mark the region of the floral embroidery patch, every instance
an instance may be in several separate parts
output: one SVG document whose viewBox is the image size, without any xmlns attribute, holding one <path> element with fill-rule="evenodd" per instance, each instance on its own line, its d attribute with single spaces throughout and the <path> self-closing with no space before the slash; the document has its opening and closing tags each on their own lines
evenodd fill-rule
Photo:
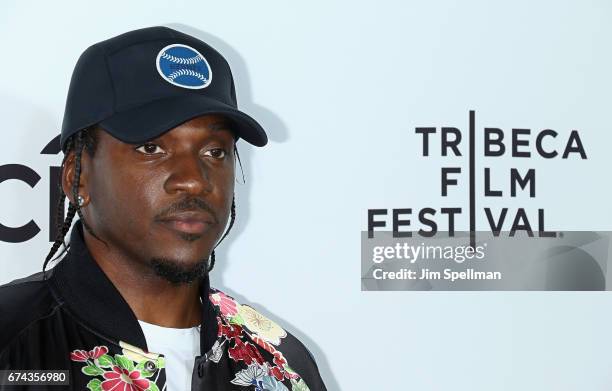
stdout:
<svg viewBox="0 0 612 391">
<path fill-rule="evenodd" d="M 228 357 L 235 362 L 244 364 L 244 368 L 236 373 L 230 382 L 235 385 L 251 387 L 256 391 L 310 391 L 302 378 L 289 365 L 283 354 L 276 347 L 282 344 L 283 338 L 287 337 L 287 332 L 274 322 L 250 307 L 237 303 L 234 299 L 220 291 L 211 289 L 210 300 L 217 308 L 220 314 L 217 318 L 218 328 L 218 337 L 208 357 L 212 362 L 219 363 L 225 351 L 229 352 Z M 70 355 L 72 361 L 85 363 L 81 371 L 92 378 L 86 386 L 90 391 L 159 391 L 156 381 L 165 364 L 164 357 L 158 354 L 146 352 L 139 348 L 121 341 L 122 354 L 109 355 L 108 346 L 97 346 L 90 350 L 73 350 Z M 272 355 L 272 362 L 266 361 L 260 349 Z"/>
<path fill-rule="evenodd" d="M 286 331 L 277 324 L 248 306 L 238 304 L 233 298 L 219 291 L 213 290 L 210 296 L 211 302 L 217 306 L 222 316 L 218 318 L 218 335 L 223 338 L 221 343 L 215 344 L 221 346 L 228 342 L 228 356 L 237 363 L 241 361 L 248 366 L 236 374 L 231 383 L 243 386 L 253 386 L 256 391 L 268 390 L 273 391 L 282 391 L 289 390 L 283 382 L 288 380 L 292 391 L 309 391 L 308 387 L 296 372 L 290 368 L 283 354 L 276 348 L 287 335 Z M 262 348 L 273 356 L 273 363 L 266 362 L 257 347 Z M 213 356 L 217 355 L 213 345 Z M 220 357 L 215 357 L 217 361 Z"/>
<path fill-rule="evenodd" d="M 156 374 L 160 375 L 158 370 L 165 367 L 164 357 L 151 353 L 147 353 L 138 348 L 126 343 L 120 342 L 122 349 L 122 354 L 108 355 L 109 350 L 107 346 L 96 346 L 91 351 L 81 350 L 75 350 L 69 355 L 72 361 L 85 363 L 81 370 L 84 374 L 94 377 L 87 383 L 87 388 L 92 391 L 120 390 L 125 391 L 159 391 L 155 381 L 150 379 Z"/>
<path fill-rule="evenodd" d="M 269 319 L 265 317 L 250 307 L 241 304 L 238 311 L 244 322 L 244 324 L 251 332 L 264 339 L 264 340 L 277 346 L 280 344 L 281 338 L 285 338 L 287 335 L 285 330 Z"/>
</svg>

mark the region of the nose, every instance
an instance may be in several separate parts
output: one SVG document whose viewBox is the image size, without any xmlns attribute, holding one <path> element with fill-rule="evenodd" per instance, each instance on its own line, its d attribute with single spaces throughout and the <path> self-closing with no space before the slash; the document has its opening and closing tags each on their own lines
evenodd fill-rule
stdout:
<svg viewBox="0 0 612 391">
<path fill-rule="evenodd" d="M 185 153 L 181 155 L 175 155 L 172 163 L 170 167 L 171 173 L 166 181 L 164 186 L 167 193 L 172 194 L 172 193 L 183 192 L 193 195 L 198 195 L 203 193 L 212 191 L 213 187 L 209 177 L 209 170 L 199 156 Z"/>
</svg>

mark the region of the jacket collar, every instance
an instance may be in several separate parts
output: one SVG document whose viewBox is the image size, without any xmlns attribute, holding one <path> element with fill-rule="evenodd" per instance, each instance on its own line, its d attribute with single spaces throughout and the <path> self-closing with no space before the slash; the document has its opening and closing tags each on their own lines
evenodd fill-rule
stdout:
<svg viewBox="0 0 612 391">
<path fill-rule="evenodd" d="M 81 220 L 77 220 L 72 229 L 70 239 L 70 247 L 65 257 L 53 268 L 53 272 L 49 280 L 51 287 L 72 314 L 93 331 L 116 342 L 123 341 L 148 351 L 145 337 L 134 313 L 111 281 L 99 266 L 90 253 L 83 239 L 83 228 Z M 200 295 L 202 303 L 202 322 L 200 338 L 200 350 L 202 356 L 212 348 L 217 336 L 217 310 L 209 300 L 210 285 L 208 275 L 200 280 Z"/>
</svg>

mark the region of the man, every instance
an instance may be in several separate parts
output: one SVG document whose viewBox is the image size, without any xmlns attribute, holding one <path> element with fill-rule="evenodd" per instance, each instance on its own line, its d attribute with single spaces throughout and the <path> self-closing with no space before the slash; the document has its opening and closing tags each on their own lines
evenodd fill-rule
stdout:
<svg viewBox="0 0 612 391">
<path fill-rule="evenodd" d="M 42 272 L 0 287 L 0 370 L 38 370 L 38 378 L 10 377 L 5 371 L 3 388 L 14 389 L 20 380 L 25 388 L 39 383 L 55 389 L 69 389 L 114 390 L 326 390 L 312 355 L 297 339 L 257 311 L 210 287 L 208 273 L 214 268 L 214 250 L 233 225 L 235 214 L 234 187 L 237 154 L 236 143 L 240 138 L 258 147 L 267 144 L 267 135 L 257 122 L 237 109 L 233 79 L 227 61 L 209 45 L 170 28 L 157 27 L 133 31 L 91 46 L 80 57 L 71 80 L 60 140 L 64 156 L 60 184 L 70 204 L 66 218 L 59 228 L 59 235 L 45 261 Z M 76 214 L 79 218 L 72 227 L 68 251 L 53 269 L 44 270 L 62 244 Z M 41 370 L 65 371 L 43 379 Z M 63 196 L 59 206 L 60 223 L 65 213 Z"/>
</svg>

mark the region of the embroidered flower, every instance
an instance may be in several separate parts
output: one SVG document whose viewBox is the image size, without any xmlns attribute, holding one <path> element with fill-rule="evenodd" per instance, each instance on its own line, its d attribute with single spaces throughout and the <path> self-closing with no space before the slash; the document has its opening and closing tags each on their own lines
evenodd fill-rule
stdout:
<svg viewBox="0 0 612 391">
<path fill-rule="evenodd" d="M 108 353 L 108 348 L 105 346 L 98 346 L 94 347 L 91 351 L 90 350 L 88 354 L 91 359 L 97 359 L 102 356 Z"/>
<path fill-rule="evenodd" d="M 256 346 L 248 342 L 244 342 L 236 338 L 234 341 L 235 345 L 228 350 L 229 357 L 237 361 L 244 361 L 248 365 L 255 363 L 263 365 L 265 361 Z"/>
<path fill-rule="evenodd" d="M 256 364 L 253 364 L 237 373 L 231 383 L 242 386 L 255 386 L 255 391 L 288 391 L 288 388 L 282 383 L 273 377 L 266 375 L 267 368 L 266 365 L 260 366 Z"/>
<path fill-rule="evenodd" d="M 143 391 L 149 388 L 149 380 L 140 377 L 140 372 L 137 370 L 129 371 L 118 366 L 114 366 L 112 371 L 105 372 L 103 376 L 106 380 L 101 383 L 102 389 L 106 391 L 111 390 L 134 391 Z"/>
<path fill-rule="evenodd" d="M 230 318 L 238 314 L 237 303 L 231 298 L 223 293 L 218 291 L 217 293 L 210 294 L 210 298 L 213 304 L 219 307 L 222 315 L 226 317 Z"/>
<path fill-rule="evenodd" d="M 282 370 L 277 366 L 275 366 L 269 369 L 269 375 L 274 376 L 277 380 L 282 381 L 284 378 L 284 374 Z"/>
<path fill-rule="evenodd" d="M 88 352 L 84 350 L 75 350 L 70 354 L 70 358 L 72 361 L 83 362 L 87 361 L 89 359 L 88 354 Z"/>
<path fill-rule="evenodd" d="M 230 382 L 233 384 L 242 386 L 246 386 L 255 385 L 262 380 L 266 370 L 258 365 L 250 365 L 245 369 L 241 370 L 240 372 L 236 373 L 235 378 Z"/>
<path fill-rule="evenodd" d="M 105 346 L 97 346 L 88 352 L 85 350 L 74 350 L 70 355 L 70 360 L 78 362 L 84 362 L 90 359 L 94 360 L 104 355 L 108 352 L 108 348 Z"/>
<path fill-rule="evenodd" d="M 238 308 L 238 313 L 244 321 L 245 326 L 252 332 L 263 338 L 265 340 L 275 345 L 280 345 L 280 339 L 287 336 L 287 332 L 274 322 L 256 311 L 252 308 L 241 304 Z"/>
<path fill-rule="evenodd" d="M 211 303 L 218 308 L 219 315 L 217 317 L 219 340 L 215 343 L 210 359 L 216 363 L 222 356 L 221 349 L 214 350 L 227 344 L 228 357 L 235 362 L 242 362 L 248 367 L 234 374 L 235 378 L 231 380 L 232 384 L 243 386 L 254 386 L 254 391 L 288 391 L 290 386 L 292 391 L 309 391 L 308 387 L 304 381 L 288 364 L 287 360 L 275 346 L 281 345 L 281 339 L 287 337 L 287 332 L 274 322 L 250 307 L 238 303 L 232 298 L 217 290 L 212 290 L 210 296 Z M 262 355 L 264 350 L 272 356 L 272 362 L 267 362 Z"/>
<path fill-rule="evenodd" d="M 253 342 L 268 352 L 273 355 L 273 363 L 277 366 L 273 366 L 269 368 L 269 374 L 280 380 L 284 378 L 291 379 L 298 379 L 299 375 L 291 370 L 287 365 L 287 361 L 282 353 L 278 350 L 271 344 L 266 341 L 262 338 L 256 335 L 252 336 Z"/>
<path fill-rule="evenodd" d="M 282 353 L 279 351 L 271 344 L 262 338 L 256 335 L 254 335 L 252 339 L 257 345 L 261 347 L 268 352 L 273 355 L 273 362 L 277 365 L 281 367 L 286 366 L 287 362 Z"/>
<path fill-rule="evenodd" d="M 241 336 L 243 332 L 243 328 L 239 325 L 226 324 L 219 318 L 217 319 L 218 327 L 218 336 L 223 336 L 229 339 L 236 338 Z"/>
<path fill-rule="evenodd" d="M 140 349 L 124 342 L 120 342 L 124 354 L 109 354 L 109 349 L 105 346 L 97 346 L 89 351 L 79 349 L 71 352 L 71 360 L 84 363 L 81 372 L 88 376 L 94 377 L 87 384 L 87 389 L 91 391 L 159 391 L 156 383 L 146 378 L 153 378 L 160 368 L 165 368 L 165 360 L 163 356 L 153 353 L 147 353 Z"/>
</svg>

